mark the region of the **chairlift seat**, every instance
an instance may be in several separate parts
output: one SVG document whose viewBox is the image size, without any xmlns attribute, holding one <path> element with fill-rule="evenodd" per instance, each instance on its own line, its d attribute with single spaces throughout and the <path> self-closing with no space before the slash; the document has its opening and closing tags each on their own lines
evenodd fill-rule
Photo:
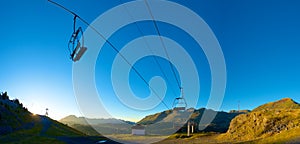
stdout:
<svg viewBox="0 0 300 144">
<path fill-rule="evenodd" d="M 187 108 L 185 107 L 174 107 L 173 110 L 176 111 L 183 111 Z"/>
<path fill-rule="evenodd" d="M 74 49 L 77 50 L 78 50 L 77 54 L 76 51 L 75 52 L 75 56 L 74 54 L 73 61 L 75 62 L 79 60 L 80 60 L 80 59 L 85 52 L 86 52 L 87 48 L 85 47 L 80 47 L 79 50 L 78 49 Z"/>
<path fill-rule="evenodd" d="M 86 51 L 87 49 L 84 45 L 84 40 L 82 28 L 80 26 L 75 32 L 75 24 L 76 16 L 74 19 L 74 32 L 73 32 L 68 44 L 68 46 L 70 53 L 70 57 L 73 62 L 79 61 L 83 55 Z M 80 38 L 81 36 L 81 40 Z"/>
</svg>

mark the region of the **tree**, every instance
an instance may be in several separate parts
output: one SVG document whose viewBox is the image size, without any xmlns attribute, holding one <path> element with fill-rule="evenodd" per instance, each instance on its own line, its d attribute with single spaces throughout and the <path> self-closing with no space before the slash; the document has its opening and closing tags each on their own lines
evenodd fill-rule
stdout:
<svg viewBox="0 0 300 144">
<path fill-rule="evenodd" d="M 18 105 L 20 105 L 20 103 L 18 99 L 14 99 L 13 102 L 14 103 Z"/>
<path fill-rule="evenodd" d="M 7 92 L 2 92 L 0 95 L 1 95 L 1 99 L 5 100 L 9 99 L 8 94 L 7 96 Z"/>
</svg>

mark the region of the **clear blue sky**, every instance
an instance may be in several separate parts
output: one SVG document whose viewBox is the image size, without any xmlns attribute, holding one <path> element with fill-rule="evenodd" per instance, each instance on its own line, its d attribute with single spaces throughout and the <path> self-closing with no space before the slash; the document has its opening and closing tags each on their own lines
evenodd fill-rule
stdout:
<svg viewBox="0 0 300 144">
<path fill-rule="evenodd" d="M 197 0 L 183 1 L 175 0 L 180 4 L 190 8 L 203 18 L 213 31 L 218 39 L 225 57 L 227 72 L 227 85 L 226 92 L 221 110 L 237 109 L 238 101 L 240 101 L 241 109 L 252 109 L 264 103 L 289 97 L 300 103 L 300 16 L 300 1 L 296 0 L 247 0 L 243 1 L 239 0 Z M 78 109 L 73 91 L 72 80 L 72 63 L 68 58 L 67 42 L 72 31 L 73 16 L 68 13 L 44 0 L 12 0 L 0 2 L 1 45 L 0 60 L 1 71 L 0 76 L 0 91 L 7 91 L 12 98 L 17 98 L 33 112 L 43 114 L 48 107 L 50 116 L 57 120 L 69 114 L 81 115 Z M 178 41 L 182 41 L 182 44 L 186 49 L 195 58 L 201 81 L 201 92 L 197 107 L 205 107 L 210 92 L 210 70 L 204 54 L 193 55 L 196 45 L 190 37 L 175 27 L 163 23 L 159 23 L 163 35 L 168 36 Z M 119 0 L 108 0 L 72 1 L 56 0 L 61 4 L 73 10 L 90 23 L 102 13 L 111 8 L 120 4 Z M 111 86 L 107 86 L 110 74 L 110 65 L 115 56 L 109 47 L 105 47 L 98 58 L 96 69 L 96 82 L 99 89 L 105 89 L 107 99 L 114 97 Z M 121 29 L 110 38 L 112 42 L 116 41 L 120 45 L 128 43 L 132 39 L 140 37 L 135 25 L 130 25 Z M 150 78 L 156 75 L 161 75 L 156 68 L 143 67 L 144 63 L 150 64 L 152 59 L 145 59 L 136 63 L 137 68 L 144 72 L 145 77 Z M 142 97 L 150 92 L 146 88 L 139 84 L 140 80 L 132 73 L 130 78 L 133 91 Z M 152 25 L 148 22 L 140 22 L 140 27 L 146 29 L 144 34 L 155 34 L 154 30 L 149 29 Z M 170 71 L 166 68 L 166 72 L 172 82 L 168 94 L 172 94 L 171 89 L 176 89 L 175 80 Z M 165 99 L 169 105 L 174 101 L 170 96 Z M 138 115 L 129 119 L 140 119 L 144 115 Z M 113 100 L 105 102 L 107 105 L 114 104 Z M 127 118 L 115 112 L 116 117 Z M 163 65 L 167 63 L 163 60 L 159 60 Z M 115 111 L 122 107 L 117 106 Z"/>
</svg>

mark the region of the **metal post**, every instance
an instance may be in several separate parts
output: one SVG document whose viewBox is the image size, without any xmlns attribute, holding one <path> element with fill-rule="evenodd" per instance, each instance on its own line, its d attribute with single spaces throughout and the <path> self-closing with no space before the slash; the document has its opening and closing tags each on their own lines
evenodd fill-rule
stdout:
<svg viewBox="0 0 300 144">
<path fill-rule="evenodd" d="M 188 122 L 187 127 L 187 135 L 189 138 L 190 134 L 190 122 Z"/>
<path fill-rule="evenodd" d="M 192 124 L 191 127 L 191 133 L 194 133 L 194 124 Z"/>
</svg>

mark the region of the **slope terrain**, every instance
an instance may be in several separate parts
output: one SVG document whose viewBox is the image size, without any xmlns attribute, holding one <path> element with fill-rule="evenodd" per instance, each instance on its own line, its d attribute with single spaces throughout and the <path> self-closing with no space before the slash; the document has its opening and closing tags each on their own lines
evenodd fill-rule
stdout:
<svg viewBox="0 0 300 144">
<path fill-rule="evenodd" d="M 69 126 L 86 134 L 92 136 L 97 136 L 101 134 L 103 135 L 120 134 L 130 134 L 131 132 L 131 127 L 135 124 L 134 122 L 126 121 L 118 119 L 111 118 L 107 119 L 98 119 L 92 118 L 94 119 L 82 117 L 77 117 L 73 115 L 69 115 L 71 116 L 68 116 L 59 120 L 60 122 Z"/>
<path fill-rule="evenodd" d="M 265 104 L 256 108 L 250 113 L 240 115 L 236 117 L 231 121 L 229 129 L 226 133 L 220 136 L 219 139 L 227 140 L 232 141 L 256 141 L 259 143 L 271 143 L 291 142 L 300 140 L 300 105 L 291 99 L 287 98 L 278 101 Z"/>
<path fill-rule="evenodd" d="M 0 143 L 76 143 L 94 143 L 103 140 L 107 140 L 106 138 L 100 137 L 89 137 L 85 135 L 85 134 L 49 118 L 50 117 L 39 115 L 35 115 L 31 113 L 20 103 L 18 99 L 10 100 L 6 92 L 0 94 Z"/>
<path fill-rule="evenodd" d="M 215 132 L 222 133 L 227 131 L 231 120 L 238 115 L 241 114 L 248 112 L 249 111 L 233 111 L 228 113 L 226 112 L 219 112 L 211 110 L 207 110 L 203 108 L 199 109 L 193 109 L 191 108 L 184 112 L 169 110 L 165 111 L 151 115 L 147 116 L 138 122 L 140 124 L 146 125 L 147 127 L 148 132 L 152 133 L 153 134 L 168 134 L 174 132 L 174 128 L 178 132 L 182 132 L 186 131 L 187 126 L 186 125 L 188 119 L 194 126 L 195 127 L 194 132 Z M 205 110 L 209 114 L 216 114 L 216 116 L 212 122 L 201 126 L 197 125 L 200 121 Z M 203 129 L 199 130 L 199 127 L 205 127 L 205 129 Z M 176 129 L 176 126 L 181 127 L 181 128 Z"/>
</svg>

